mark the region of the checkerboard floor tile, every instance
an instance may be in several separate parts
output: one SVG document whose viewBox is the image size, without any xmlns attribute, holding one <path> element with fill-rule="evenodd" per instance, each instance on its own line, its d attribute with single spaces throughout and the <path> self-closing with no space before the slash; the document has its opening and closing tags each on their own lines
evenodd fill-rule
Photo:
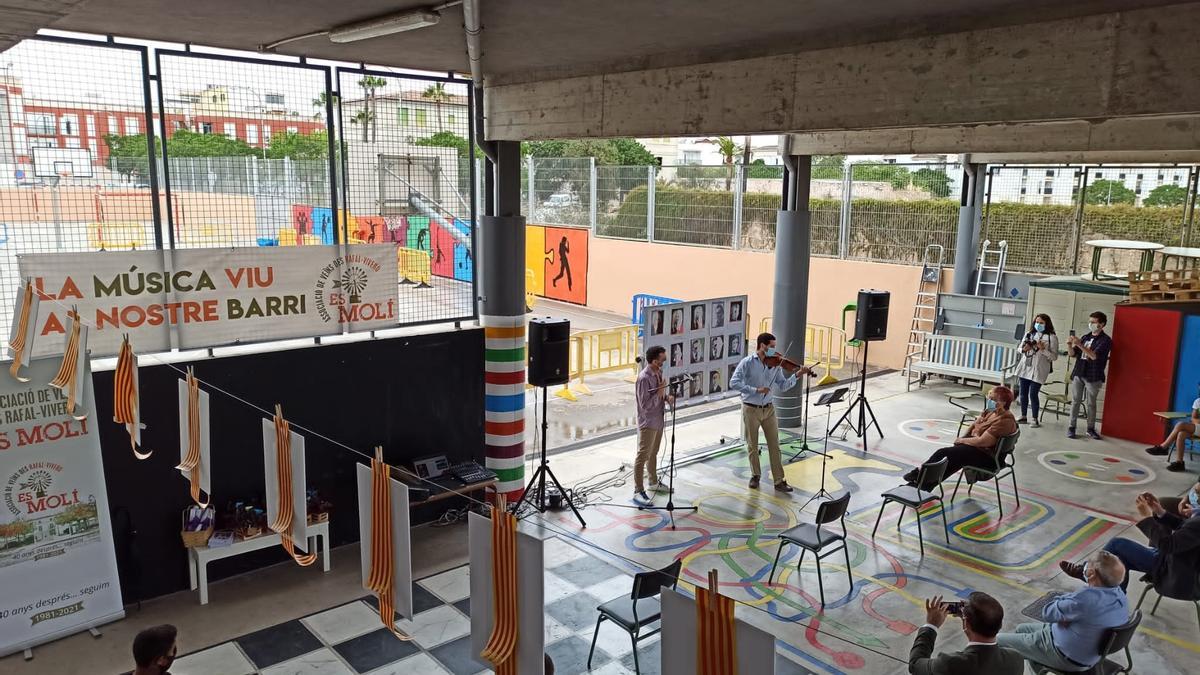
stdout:
<svg viewBox="0 0 1200 675">
<path fill-rule="evenodd" d="M 479 675 L 492 671 L 472 652 L 470 636 L 470 573 L 466 565 L 420 580 L 414 586 L 414 619 L 397 621 L 397 628 L 415 639 L 402 642 L 380 624 L 375 598 L 370 596 L 296 620 L 289 621 L 177 659 L 172 671 L 177 675 L 437 675 Z M 557 537 L 546 541 L 545 604 L 545 650 L 554 660 L 558 675 L 628 675 L 634 672 L 633 645 L 627 633 L 609 621 L 601 624 L 589 672 L 587 662 L 597 618 L 596 606 L 632 591 L 632 576 Z M 637 644 L 641 675 L 658 675 L 661 656 L 659 636 L 655 635 Z M 809 672 L 780 655 L 776 670 L 781 675 L 801 675 Z"/>
</svg>

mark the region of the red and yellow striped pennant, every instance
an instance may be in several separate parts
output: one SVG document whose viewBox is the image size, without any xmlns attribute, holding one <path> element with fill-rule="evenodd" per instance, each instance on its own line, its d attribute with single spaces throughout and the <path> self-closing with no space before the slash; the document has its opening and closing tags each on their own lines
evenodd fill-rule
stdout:
<svg viewBox="0 0 1200 675">
<path fill-rule="evenodd" d="M 137 459 L 142 460 L 149 458 L 153 451 L 140 452 L 138 448 L 141 443 L 140 432 L 142 428 L 140 421 L 140 406 L 137 377 L 137 360 L 126 333 L 120 348 L 114 376 L 114 421 L 125 425 L 130 438 L 131 449 Z"/>
<path fill-rule="evenodd" d="M 733 599 L 719 594 L 716 570 L 710 570 L 709 575 L 709 588 L 696 587 L 697 624 L 698 628 L 697 653 L 698 675 L 736 675 L 737 669 L 734 611 L 735 604 Z"/>
<path fill-rule="evenodd" d="M 371 563 L 367 587 L 376 593 L 381 622 L 397 637 L 403 640 L 412 639 L 396 628 L 394 604 L 394 549 L 392 525 L 391 488 L 390 482 L 391 467 L 383 461 L 382 447 L 377 445 L 371 467 L 372 477 L 371 530 Z"/>
<path fill-rule="evenodd" d="M 81 349 L 86 349 L 81 343 L 81 335 L 82 325 L 77 308 L 73 308 L 67 313 L 72 322 L 59 371 L 49 385 L 67 392 L 67 412 L 77 419 L 85 419 L 87 414 L 80 416 L 74 415 L 78 400 L 81 394 L 80 388 L 82 384 L 78 367 Z"/>
<path fill-rule="evenodd" d="M 190 495 L 194 502 L 202 508 L 206 508 L 209 503 L 210 496 L 202 502 L 200 481 L 201 447 L 200 388 L 192 367 L 188 367 L 186 374 L 187 394 L 187 411 L 188 447 L 183 462 L 176 468 L 187 473 L 190 485 Z"/>
<path fill-rule="evenodd" d="M 277 517 L 270 525 L 270 529 L 280 535 L 282 547 L 301 567 L 313 564 L 318 557 L 315 551 L 302 556 L 296 553 L 291 533 L 294 520 L 293 480 L 291 458 L 290 424 L 282 416 L 281 406 L 277 404 L 274 418 L 276 445 L 277 482 L 279 498 Z"/>
<path fill-rule="evenodd" d="M 9 369 L 12 376 L 19 382 L 28 382 L 29 378 L 22 377 L 19 373 L 25 354 L 25 350 L 31 346 L 27 344 L 26 337 L 28 330 L 33 302 L 33 286 L 31 282 L 26 281 L 17 313 L 17 325 L 15 333 L 9 344 L 13 359 Z"/>
<path fill-rule="evenodd" d="M 493 605 L 494 621 L 491 637 L 480 656 L 493 664 L 497 675 L 517 675 L 518 603 L 516 543 L 516 516 L 504 509 L 504 500 L 501 494 L 499 503 L 492 510 Z"/>
</svg>

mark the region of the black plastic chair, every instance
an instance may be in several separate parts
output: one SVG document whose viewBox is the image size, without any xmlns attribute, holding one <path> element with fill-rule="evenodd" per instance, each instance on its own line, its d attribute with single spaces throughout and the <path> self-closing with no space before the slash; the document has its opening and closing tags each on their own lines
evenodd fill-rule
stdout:
<svg viewBox="0 0 1200 675">
<path fill-rule="evenodd" d="M 979 481 L 994 480 L 996 488 L 1000 515 L 1003 518 L 1003 507 L 1000 489 L 1000 478 L 1010 476 L 1013 484 L 1016 503 L 1019 509 L 1019 494 L 1015 477 L 1015 447 L 1020 435 L 1019 429 L 1011 434 L 1000 438 L 997 443 L 993 466 L 986 467 L 980 466 L 965 466 L 960 473 L 951 498 L 952 505 L 964 476 L 969 470 L 975 473 L 975 477 L 969 477 L 968 484 L 968 496 L 970 496 L 974 483 Z"/>
<path fill-rule="evenodd" d="M 797 567 L 798 574 L 806 552 L 810 551 L 815 554 L 819 587 L 822 607 L 825 603 L 820 565 L 821 559 L 841 549 L 845 553 L 847 573 L 851 589 L 854 585 L 846 542 L 847 536 L 845 518 L 851 493 L 847 492 L 841 498 L 824 501 L 819 505 L 814 524 L 805 523 L 797 525 L 779 534 L 780 545 L 768 579 L 768 586 L 772 583 L 773 575 L 784 547 L 789 543 L 802 548 Z M 820 527 L 835 521 L 841 521 L 842 533 Z M 838 544 L 824 553 L 820 552 L 828 544 Z"/>
<path fill-rule="evenodd" d="M 1146 584 L 1140 596 L 1136 607 L 1140 609 L 1141 605 L 1150 589 L 1153 588 L 1158 596 L 1150 612 L 1152 616 L 1157 609 L 1159 603 L 1164 596 L 1154 583 L 1149 574 L 1141 578 Z M 1185 597 L 1165 596 L 1173 599 L 1191 602 L 1194 606 L 1196 611 L 1198 623 L 1200 623 L 1200 596 L 1192 597 Z M 1196 573 L 1200 578 L 1200 570 Z M 1200 585 L 1200 583 L 1192 585 L 1195 587 Z"/>
<path fill-rule="evenodd" d="M 1101 654 L 1106 657 L 1120 651 L 1124 651 L 1127 664 L 1123 666 L 1115 661 L 1104 658 L 1089 670 L 1083 671 L 1083 675 L 1110 675 L 1130 672 L 1133 666 L 1132 656 L 1129 649 L 1129 645 L 1142 619 L 1142 613 L 1136 609 L 1125 624 L 1109 629 L 1104 635 L 1101 641 Z M 1046 665 L 1030 661 L 1030 665 L 1036 675 L 1047 675 L 1058 672 Z M 1069 675 L 1079 675 L 1079 671 L 1074 671 Z"/>
<path fill-rule="evenodd" d="M 653 636 L 661 631 L 661 626 L 651 631 L 641 633 L 641 628 L 661 619 L 661 604 L 658 596 L 663 587 L 675 588 L 682 568 L 682 560 L 677 560 L 661 570 L 639 573 L 634 577 L 631 595 L 618 597 L 608 601 L 597 607 L 599 614 L 588 659 L 588 669 L 591 670 L 591 664 L 601 623 L 605 620 L 611 621 L 628 632 L 632 640 L 635 673 L 640 673 L 637 645 L 640 640 Z"/>
<path fill-rule="evenodd" d="M 949 546 L 948 527 L 946 519 L 944 501 L 944 491 L 941 486 L 948 462 L 947 457 L 939 461 L 922 465 L 915 486 L 902 485 L 881 494 L 884 499 L 872 533 L 872 539 L 874 539 L 884 510 L 890 501 L 902 504 L 902 511 L 897 522 L 898 532 L 906 508 L 913 508 L 916 513 L 921 554 L 924 555 L 923 536 L 919 507 L 927 502 L 936 501 L 940 505 L 946 540 Z M 936 495 L 933 491 L 934 487 L 939 491 Z"/>
</svg>

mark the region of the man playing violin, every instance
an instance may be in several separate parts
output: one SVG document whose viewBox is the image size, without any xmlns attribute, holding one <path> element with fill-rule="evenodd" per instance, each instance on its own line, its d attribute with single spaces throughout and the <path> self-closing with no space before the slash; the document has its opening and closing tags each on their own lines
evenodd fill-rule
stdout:
<svg viewBox="0 0 1200 675">
<path fill-rule="evenodd" d="M 729 383 L 729 390 L 740 392 L 743 405 L 743 416 L 746 435 L 746 444 L 752 475 L 749 484 L 750 488 L 759 488 L 761 473 L 758 440 L 760 426 L 766 438 L 775 490 L 782 492 L 792 492 L 793 488 L 787 484 L 785 479 L 778 436 L 778 422 L 772 401 L 774 392 L 789 390 L 797 384 L 797 377 L 801 374 L 810 374 L 810 369 L 791 362 L 776 352 L 776 337 L 769 333 L 761 333 L 756 339 L 756 352 L 745 357 L 738 364 Z"/>
</svg>

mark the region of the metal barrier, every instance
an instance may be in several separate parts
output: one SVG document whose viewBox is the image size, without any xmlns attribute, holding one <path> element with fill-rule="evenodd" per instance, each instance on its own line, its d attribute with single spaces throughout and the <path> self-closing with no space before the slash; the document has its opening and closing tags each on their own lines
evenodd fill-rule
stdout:
<svg viewBox="0 0 1200 675">
<path fill-rule="evenodd" d="M 536 275 L 532 269 L 526 268 L 525 273 L 525 303 L 527 312 L 532 311 L 537 299 L 536 288 Z"/>
<path fill-rule="evenodd" d="M 810 324 L 806 325 L 805 338 L 805 361 L 810 364 L 820 362 L 826 364 L 828 370 L 838 370 L 844 367 L 847 342 L 847 335 L 843 329 L 822 324 Z M 770 332 L 771 316 L 766 316 L 760 322 L 760 332 Z"/>
<path fill-rule="evenodd" d="M 667 304 L 681 302 L 681 300 L 666 297 L 647 294 L 637 294 L 632 297 L 631 306 L 631 323 L 638 328 L 637 334 L 639 337 L 643 334 L 641 328 L 642 322 L 643 310 L 647 307 L 662 304 Z"/>
<path fill-rule="evenodd" d="M 104 250 L 153 248 L 155 244 L 153 237 L 147 226 L 139 222 L 97 222 L 88 224 L 87 231 L 88 246 L 93 248 Z"/>
<path fill-rule="evenodd" d="M 426 251 L 402 247 L 397 247 L 397 261 L 399 275 L 402 283 L 408 282 L 414 284 L 421 288 L 429 288 L 431 283 L 431 273 L 430 254 Z"/>
<path fill-rule="evenodd" d="M 592 393 L 583 381 L 587 375 L 624 370 L 630 370 L 628 381 L 635 381 L 638 371 L 638 328 L 635 324 L 619 327 L 578 332 L 570 336 L 569 381 L 554 395 L 572 401 L 578 400 L 576 394 L 588 395 Z M 572 380 L 579 380 L 572 389 Z"/>
</svg>

